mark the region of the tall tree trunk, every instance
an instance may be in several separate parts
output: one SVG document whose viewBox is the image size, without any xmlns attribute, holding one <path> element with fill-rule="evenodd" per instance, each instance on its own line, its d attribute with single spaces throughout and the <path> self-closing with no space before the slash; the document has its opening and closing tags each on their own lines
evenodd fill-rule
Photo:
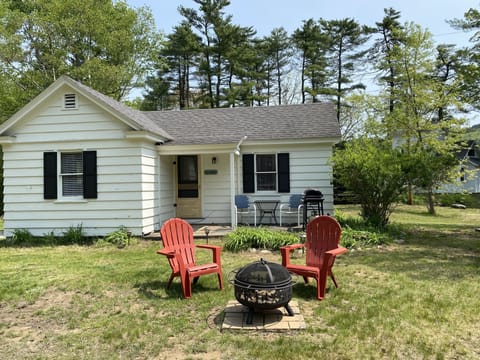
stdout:
<svg viewBox="0 0 480 360">
<path fill-rule="evenodd" d="M 343 50 L 342 43 L 340 43 L 338 53 L 338 60 L 337 58 L 338 63 L 337 64 L 338 68 L 337 89 L 337 97 L 336 101 L 337 115 L 337 120 L 339 124 L 340 122 L 341 102 L 342 81 L 342 60 Z"/>
<path fill-rule="evenodd" d="M 412 205 L 414 204 L 413 195 L 413 188 L 411 183 L 409 181 L 407 188 L 408 193 L 407 196 L 408 196 L 407 203 L 408 205 Z"/>
<path fill-rule="evenodd" d="M 305 76 L 306 58 L 304 53 L 302 60 L 301 77 L 301 88 L 302 104 L 305 104 Z"/>
<path fill-rule="evenodd" d="M 281 105 L 282 103 L 282 96 L 281 77 L 281 71 L 279 61 L 278 53 L 277 52 L 276 70 L 277 74 L 277 78 L 278 96 L 278 105 Z"/>
<path fill-rule="evenodd" d="M 435 206 L 434 202 L 435 198 L 432 189 L 428 189 L 427 194 L 427 205 L 428 213 L 434 215 L 435 215 L 436 211 L 435 210 Z"/>
</svg>

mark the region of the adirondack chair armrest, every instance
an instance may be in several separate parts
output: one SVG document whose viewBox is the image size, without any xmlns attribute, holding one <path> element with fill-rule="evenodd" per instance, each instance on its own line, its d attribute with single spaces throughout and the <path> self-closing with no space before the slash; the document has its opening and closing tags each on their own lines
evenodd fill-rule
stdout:
<svg viewBox="0 0 480 360">
<path fill-rule="evenodd" d="M 286 267 L 290 264 L 290 253 L 292 250 L 304 248 L 306 246 L 303 244 L 290 244 L 292 245 L 288 245 L 280 247 L 280 249 L 282 257 L 282 264 L 285 268 Z"/>
<path fill-rule="evenodd" d="M 347 248 L 340 246 L 338 248 L 330 250 L 324 253 L 327 254 L 334 256 L 340 255 L 347 252 L 348 251 Z"/>
<path fill-rule="evenodd" d="M 291 250 L 296 249 L 300 249 L 306 246 L 303 244 L 297 243 L 299 244 L 294 244 L 283 246 L 280 248 L 285 248 Z"/>
<path fill-rule="evenodd" d="M 212 250 L 213 262 L 219 264 L 220 264 L 220 256 L 222 249 L 222 247 L 221 246 L 202 244 L 198 244 L 200 245 L 194 245 L 198 248 Z"/>
<path fill-rule="evenodd" d="M 174 258 L 175 256 L 175 252 L 171 250 L 165 249 L 159 249 L 161 250 L 157 250 L 157 254 L 163 255 L 168 257 L 169 258 Z"/>
<path fill-rule="evenodd" d="M 167 258 L 171 259 L 175 259 L 178 266 L 178 271 L 179 269 L 180 274 L 185 274 L 187 268 L 183 258 L 179 253 L 173 250 L 163 249 L 159 249 L 161 250 L 157 250 L 157 254 L 159 254 L 167 256 Z"/>
<path fill-rule="evenodd" d="M 214 251 L 221 251 L 223 247 L 215 245 L 201 244 L 197 244 L 196 247 L 201 248 L 210 249 Z"/>
</svg>

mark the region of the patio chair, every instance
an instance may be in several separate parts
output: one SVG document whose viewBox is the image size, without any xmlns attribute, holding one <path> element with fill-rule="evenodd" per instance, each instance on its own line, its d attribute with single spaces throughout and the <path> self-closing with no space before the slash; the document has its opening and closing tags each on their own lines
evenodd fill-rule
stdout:
<svg viewBox="0 0 480 360">
<path fill-rule="evenodd" d="M 257 213 L 257 209 L 255 204 L 250 202 L 249 197 L 246 195 L 235 195 L 235 226 L 239 225 L 238 224 L 238 216 L 248 215 L 253 213 L 254 223 L 255 227 L 257 223 L 256 218 Z"/>
<path fill-rule="evenodd" d="M 281 227 L 283 223 L 282 221 L 283 215 L 287 215 L 296 214 L 297 216 L 297 226 L 301 225 L 300 224 L 300 217 L 302 212 L 301 211 L 303 207 L 303 195 L 301 194 L 292 194 L 289 199 L 289 201 L 290 202 L 281 204 L 279 209 L 280 217 L 280 225 Z"/>
<path fill-rule="evenodd" d="M 172 272 L 167 284 L 167 290 L 175 277 L 179 276 L 181 281 L 183 296 L 189 299 L 192 295 L 192 281 L 196 283 L 200 275 L 212 274 L 217 273 L 220 289 L 223 289 L 223 284 L 221 262 L 220 256 L 222 247 L 213 245 L 194 245 L 193 229 L 190 224 L 184 220 L 179 218 L 173 218 L 166 221 L 163 225 L 160 231 L 162 241 L 164 248 L 157 251 L 158 254 L 167 256 Z M 212 251 L 212 263 L 197 265 L 195 258 L 195 248 L 207 249 Z"/>
<path fill-rule="evenodd" d="M 339 245 L 341 234 L 341 226 L 333 217 L 327 216 L 317 216 L 308 223 L 306 227 L 306 239 L 305 244 L 295 244 L 281 247 L 282 263 L 290 272 L 300 275 L 304 278 L 305 283 L 308 283 L 310 277 L 314 278 L 317 283 L 317 297 L 320 301 L 325 297 L 327 278 L 329 275 L 337 289 L 338 285 L 332 271 L 336 256 L 347 252 L 347 249 Z M 302 249 L 306 248 L 306 265 L 298 265 L 290 262 L 290 252 L 296 249 Z"/>
</svg>

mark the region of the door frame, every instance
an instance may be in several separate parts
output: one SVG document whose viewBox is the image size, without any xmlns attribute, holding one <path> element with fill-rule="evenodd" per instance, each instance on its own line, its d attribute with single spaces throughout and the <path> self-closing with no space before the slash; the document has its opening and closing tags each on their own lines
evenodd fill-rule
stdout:
<svg viewBox="0 0 480 360">
<path fill-rule="evenodd" d="M 175 182 L 176 186 L 175 196 L 176 206 L 176 216 L 182 218 L 199 218 L 203 217 L 201 175 L 201 157 L 197 155 L 177 155 L 176 160 Z M 189 162 L 186 166 L 196 164 L 196 183 L 190 183 L 187 178 L 187 182 L 184 184 L 179 184 L 181 178 L 180 173 L 182 158 L 186 159 L 191 158 L 195 159 L 195 162 Z M 185 196 L 180 196 L 180 192 L 184 192 Z"/>
</svg>

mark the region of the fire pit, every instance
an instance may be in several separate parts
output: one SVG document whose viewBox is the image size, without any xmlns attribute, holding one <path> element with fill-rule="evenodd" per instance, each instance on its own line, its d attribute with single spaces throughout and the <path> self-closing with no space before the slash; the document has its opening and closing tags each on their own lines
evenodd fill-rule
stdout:
<svg viewBox="0 0 480 360">
<path fill-rule="evenodd" d="M 235 276 L 231 282 L 234 286 L 235 297 L 237 301 L 249 308 L 246 323 L 251 325 L 255 310 L 266 310 L 275 309 L 283 306 L 291 317 L 294 313 L 288 304 L 291 299 L 293 282 L 291 274 L 282 265 L 274 263 L 261 259 L 261 260 L 245 266 L 232 272 Z"/>
</svg>

